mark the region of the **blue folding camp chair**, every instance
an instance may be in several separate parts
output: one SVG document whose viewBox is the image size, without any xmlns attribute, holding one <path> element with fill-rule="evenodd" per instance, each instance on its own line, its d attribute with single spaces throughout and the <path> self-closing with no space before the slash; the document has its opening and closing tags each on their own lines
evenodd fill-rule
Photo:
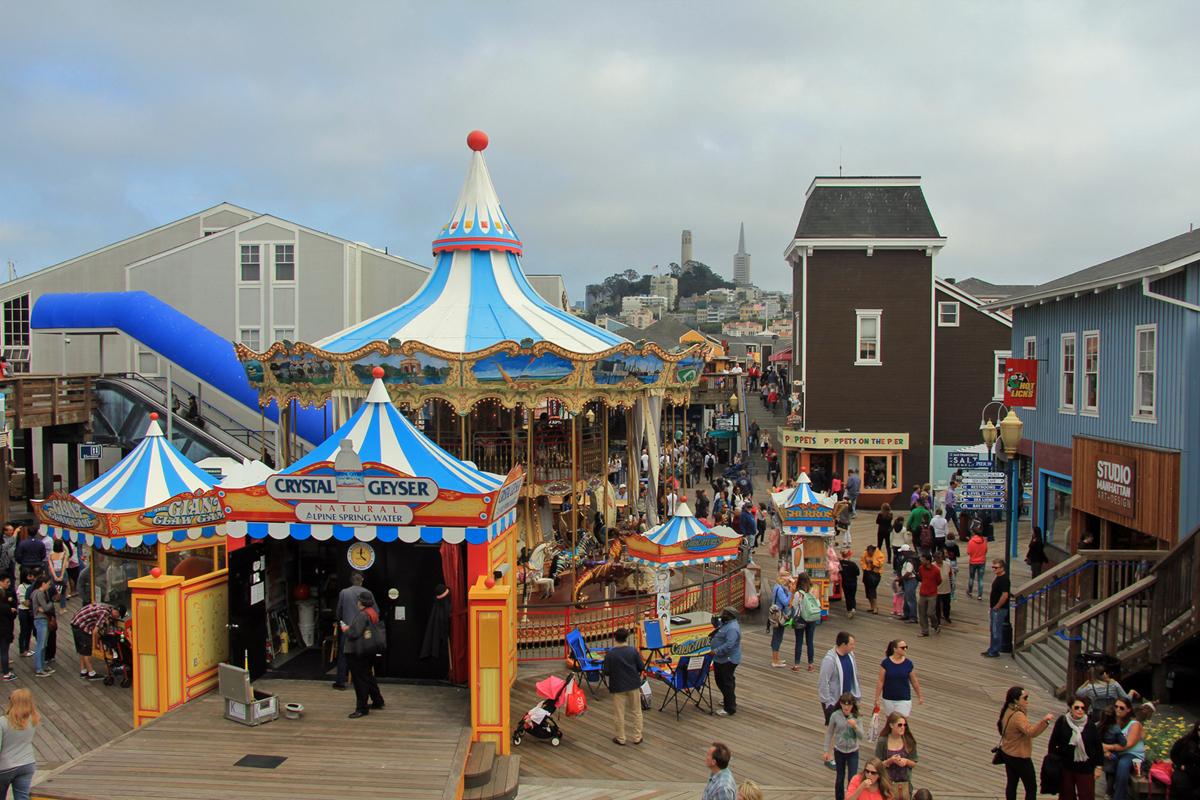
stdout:
<svg viewBox="0 0 1200 800">
<path fill-rule="evenodd" d="M 709 681 L 713 656 L 709 653 L 705 655 L 701 666 L 695 666 L 692 661 L 693 657 L 681 657 L 673 671 L 650 670 L 667 688 L 667 694 L 659 711 L 664 710 L 667 703 L 674 698 L 677 721 L 680 715 L 679 694 L 685 695 L 685 706 L 689 701 L 694 703 L 698 709 L 702 709 L 705 688 L 708 690 L 707 704 L 709 713 L 713 714 L 713 706 L 711 685 Z"/>
<path fill-rule="evenodd" d="M 643 649 L 650 651 L 646 659 L 647 664 L 661 663 L 665 659 L 664 652 L 668 647 L 661 620 L 656 618 L 643 621 L 644 643 Z"/>
<path fill-rule="evenodd" d="M 566 643 L 570 651 L 574 666 L 573 672 L 577 673 L 582 677 L 595 697 L 596 689 L 592 684 L 598 683 L 602 685 L 607 685 L 602 670 L 602 657 L 590 650 L 577 627 L 567 634 Z"/>
</svg>

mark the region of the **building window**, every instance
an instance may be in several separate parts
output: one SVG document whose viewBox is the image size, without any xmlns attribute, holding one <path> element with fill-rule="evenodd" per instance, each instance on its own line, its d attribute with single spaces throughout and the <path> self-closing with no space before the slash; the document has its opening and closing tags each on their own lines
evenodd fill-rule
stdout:
<svg viewBox="0 0 1200 800">
<path fill-rule="evenodd" d="M 1136 362 L 1134 420 L 1154 420 L 1156 408 L 1156 371 L 1157 355 L 1156 350 L 1157 324 L 1137 326 L 1135 330 Z"/>
<path fill-rule="evenodd" d="M 239 342 L 256 353 L 261 352 L 260 347 L 260 330 L 257 328 L 242 328 L 239 332 Z"/>
<path fill-rule="evenodd" d="M 1076 397 L 1076 335 L 1072 333 L 1061 334 L 1060 358 L 1060 412 L 1067 413 L 1075 413 Z"/>
<path fill-rule="evenodd" d="M 1081 413 L 1093 416 L 1098 415 L 1098 392 L 1100 335 L 1099 331 L 1085 331 L 1083 335 L 1084 353 L 1083 378 L 1083 386 L 1084 394 L 1082 400 Z"/>
<path fill-rule="evenodd" d="M 260 265 L 260 245 L 241 245 L 240 281 L 245 282 L 259 282 L 261 278 Z"/>
<path fill-rule="evenodd" d="M 958 327 L 960 323 L 959 320 L 960 306 L 959 302 L 938 302 L 938 326 L 953 327 Z"/>
<path fill-rule="evenodd" d="M 295 280 L 295 256 L 294 251 L 295 245 L 289 244 L 281 244 L 274 247 L 275 255 L 275 263 L 274 280 L 278 282 L 290 282 Z"/>
<path fill-rule="evenodd" d="M 1005 374 L 1007 359 L 1011 357 L 1011 351 L 994 351 L 994 363 L 993 372 L 994 376 L 993 401 L 1002 401 L 1004 396 Z"/>
<path fill-rule="evenodd" d="M 284 340 L 295 341 L 295 328 L 276 328 L 274 332 L 274 341 L 279 342 Z"/>
<path fill-rule="evenodd" d="M 1072 483 L 1071 478 L 1041 471 L 1042 489 L 1039 501 L 1042 507 L 1042 526 L 1045 542 L 1067 551 L 1071 550 L 1072 492 Z"/>
<path fill-rule="evenodd" d="M 25 294 L 4 301 L 3 355 L 7 358 L 13 373 L 30 373 L 30 338 L 29 315 L 29 295 Z"/>
<path fill-rule="evenodd" d="M 1024 338 L 1024 359 L 1037 359 L 1037 346 L 1036 337 L 1030 337 Z"/>
<path fill-rule="evenodd" d="M 856 314 L 857 345 L 855 365 L 881 365 L 880 346 L 880 332 L 882 311 L 878 309 L 857 309 Z"/>
</svg>

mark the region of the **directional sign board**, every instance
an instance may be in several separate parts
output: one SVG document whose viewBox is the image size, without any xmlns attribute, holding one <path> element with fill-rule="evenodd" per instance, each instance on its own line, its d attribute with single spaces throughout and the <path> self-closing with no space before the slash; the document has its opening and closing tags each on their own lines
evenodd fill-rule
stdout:
<svg viewBox="0 0 1200 800">
<path fill-rule="evenodd" d="M 102 456 L 102 446 L 98 444 L 84 444 L 79 446 L 79 452 L 81 460 L 99 460 Z"/>
<path fill-rule="evenodd" d="M 1007 496 L 1006 477 L 1003 472 L 978 469 L 963 473 L 963 483 L 959 491 L 959 508 L 967 510 L 1004 510 Z M 980 461 L 975 462 L 977 467 L 985 464 L 991 467 L 991 462 Z"/>
</svg>

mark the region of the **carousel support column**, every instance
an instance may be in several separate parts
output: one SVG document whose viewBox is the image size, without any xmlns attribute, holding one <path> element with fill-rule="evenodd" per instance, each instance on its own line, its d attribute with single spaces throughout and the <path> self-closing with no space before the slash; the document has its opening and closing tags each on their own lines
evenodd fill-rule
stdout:
<svg viewBox="0 0 1200 800">
<path fill-rule="evenodd" d="M 468 454 L 468 423 L 466 414 L 460 413 L 460 434 L 461 438 L 460 445 L 460 459 L 464 461 L 470 460 Z"/>
<path fill-rule="evenodd" d="M 608 463 L 611 459 L 609 452 L 609 425 L 610 409 L 605 401 L 603 408 L 602 458 L 600 466 L 603 480 L 602 485 L 602 497 L 600 507 L 606 531 L 606 540 L 612 533 L 608 531 L 609 521 L 607 512 L 609 507 L 609 491 L 615 491 L 616 486 L 610 486 Z"/>
<path fill-rule="evenodd" d="M 578 493 L 579 471 L 579 441 L 580 433 L 578 421 L 580 416 L 576 413 L 572 415 L 571 462 L 571 486 L 569 495 L 571 506 L 570 522 L 572 541 L 572 548 L 577 560 L 578 556 L 578 514 L 579 498 Z M 578 564 L 572 565 L 572 596 L 573 598 L 577 578 Z"/>
<path fill-rule="evenodd" d="M 132 592 L 132 630 L 134 723 L 136 727 L 183 703 L 183 640 L 181 620 L 183 577 L 165 575 L 156 566 L 150 576 L 129 580 L 128 585 Z"/>
<path fill-rule="evenodd" d="M 171 442 L 173 438 L 173 421 L 174 413 L 172 400 L 173 396 L 172 363 L 168 360 L 166 364 L 166 390 L 165 407 L 167 419 L 167 428 L 166 433 L 168 442 Z"/>
<path fill-rule="evenodd" d="M 635 416 L 633 408 L 625 409 L 627 453 L 626 459 L 627 485 L 627 513 L 637 518 L 637 502 L 640 490 L 640 453 L 635 432 Z"/>
<path fill-rule="evenodd" d="M 508 727 L 510 712 L 510 689 L 513 678 L 509 648 L 510 607 L 509 596 L 513 590 L 511 585 L 498 584 L 490 575 L 480 577 L 469 591 L 468 598 L 472 724 L 473 729 L 472 742 L 493 742 L 499 755 L 509 755 L 511 741 Z"/>
</svg>

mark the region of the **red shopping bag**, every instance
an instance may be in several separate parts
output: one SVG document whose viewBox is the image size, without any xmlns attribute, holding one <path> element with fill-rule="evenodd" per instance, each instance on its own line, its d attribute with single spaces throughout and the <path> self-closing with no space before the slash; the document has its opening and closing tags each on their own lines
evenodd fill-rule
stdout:
<svg viewBox="0 0 1200 800">
<path fill-rule="evenodd" d="M 566 699 L 566 717 L 573 718 L 581 716 L 587 712 L 587 700 L 584 691 L 577 683 L 573 682 L 570 690 L 568 691 Z"/>
</svg>

